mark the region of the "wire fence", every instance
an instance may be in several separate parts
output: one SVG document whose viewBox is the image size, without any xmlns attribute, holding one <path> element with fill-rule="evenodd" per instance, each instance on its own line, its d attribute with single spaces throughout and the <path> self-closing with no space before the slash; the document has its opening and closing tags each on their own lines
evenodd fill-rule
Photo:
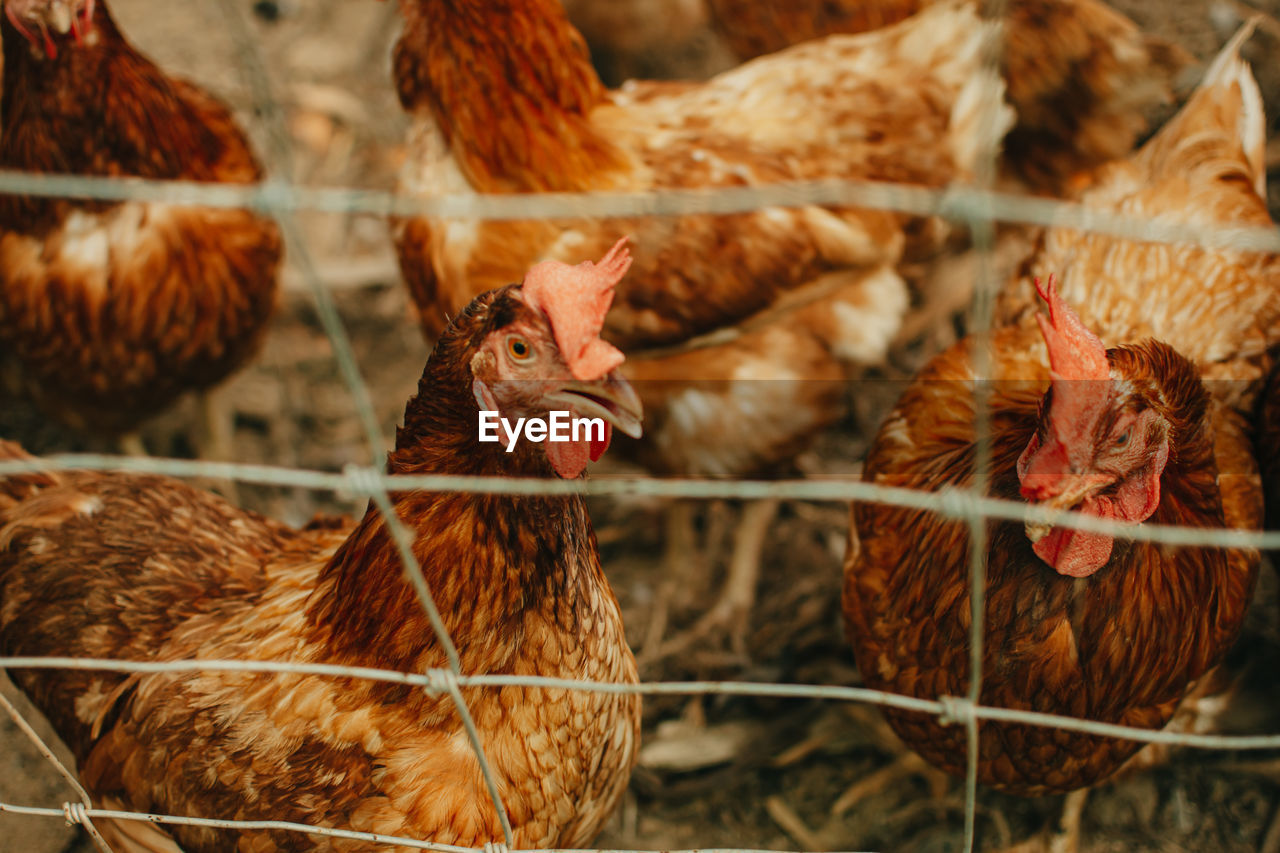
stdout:
<svg viewBox="0 0 1280 853">
<path fill-rule="evenodd" d="M 980 455 L 973 487 L 927 492 L 841 479 L 765 481 L 627 478 L 570 481 L 483 477 L 387 475 L 379 463 L 384 453 L 380 426 L 349 338 L 296 214 L 310 212 L 396 216 L 420 215 L 477 220 L 730 214 L 772 207 L 831 205 L 882 209 L 942 218 L 969 226 L 982 260 L 973 314 L 976 335 L 990 328 L 996 282 L 993 263 L 994 227 L 998 222 L 1067 227 L 1138 241 L 1158 241 L 1255 252 L 1280 252 L 1280 232 L 1271 228 L 1215 227 L 1133 217 L 1072 203 L 992 191 L 998 147 L 989 145 L 973 185 L 933 189 L 867 181 L 836 181 L 705 190 L 617 193 L 409 197 L 382 190 L 304 187 L 291 183 L 291 142 L 260 46 L 236 0 L 211 0 L 227 23 L 267 138 L 268 180 L 254 187 L 0 171 L 0 193 L 254 209 L 277 220 L 285 237 L 290 261 L 312 293 L 341 376 L 351 392 L 368 446 L 369 463 L 334 472 L 234 463 L 71 454 L 0 463 L 0 477 L 38 470 L 117 470 L 337 492 L 374 502 L 389 526 L 414 589 L 446 656 L 447 667 L 417 673 L 348 666 L 241 660 L 130 661 L 56 657 L 0 657 L 2 668 L 87 670 L 138 673 L 223 672 L 282 673 L 400 684 L 450 698 L 473 748 L 504 838 L 482 849 L 488 853 L 516 847 L 497 779 L 461 689 L 518 686 L 617 694 L 781 697 L 870 704 L 935 715 L 942 723 L 965 726 L 968 734 L 964 846 L 972 851 L 975 841 L 979 722 L 1002 721 L 1130 740 L 1201 749 L 1280 750 L 1280 735 L 1230 736 L 1149 730 L 1063 716 L 981 706 L 985 572 L 983 556 L 988 519 L 1041 522 L 1133 540 L 1227 548 L 1280 549 L 1280 533 L 1129 524 L 986 497 L 990 458 Z M 967 695 L 922 699 L 859 687 L 729 681 L 610 683 L 542 677 L 463 672 L 458 654 L 412 552 L 412 536 L 392 508 L 392 492 L 420 489 L 498 494 L 636 496 L 667 498 L 871 502 L 927 511 L 969 524 L 971 548 L 971 678 Z M 53 809 L 0 803 L 0 813 L 49 816 L 85 826 L 100 849 L 109 850 L 93 821 L 105 819 L 220 828 L 284 830 L 318 836 L 453 853 L 473 850 L 429 841 L 269 820 L 227 820 L 100 809 L 11 703 L 0 697 L 0 704 L 71 785 L 79 800 Z M 996 80 L 1001 43 L 994 29 L 986 51 L 986 74 Z M 986 435 L 986 406 L 978 404 L 977 434 Z M 999 20 L 1004 4 L 992 3 L 987 11 Z M 981 404 L 985 382 L 974 386 Z M 978 364 L 975 374 L 988 375 L 987 365 Z"/>
</svg>

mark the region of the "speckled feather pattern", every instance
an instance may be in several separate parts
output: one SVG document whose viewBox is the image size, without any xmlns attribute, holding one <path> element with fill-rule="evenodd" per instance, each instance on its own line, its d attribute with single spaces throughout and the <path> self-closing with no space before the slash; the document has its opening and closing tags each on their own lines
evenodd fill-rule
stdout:
<svg viewBox="0 0 1280 853">
<path fill-rule="evenodd" d="M 1098 0 L 1011 0 L 1005 6 L 1002 70 L 1019 122 L 1005 140 L 1005 160 L 1034 188 L 1065 192 L 1079 172 L 1128 154 L 1146 127 L 1146 115 L 1152 106 L 1170 101 L 1173 77 L 1193 60 L 1181 47 L 1142 34 L 1133 22 Z M 896 24 L 932 4 L 926 0 L 709 0 L 713 20 L 735 54 L 745 60 L 830 34 L 863 32 Z"/>
<path fill-rule="evenodd" d="M 0 478 L 0 654 L 65 655 L 153 660 L 212 658 L 336 663 L 417 672 L 447 664 L 381 517 L 372 507 L 358 523 L 318 524 L 296 531 L 174 480 L 114 473 L 67 472 Z M 201 672 L 161 675 L 12 670 L 11 674 L 72 747 L 84 782 L 96 799 L 137 810 L 211 817 L 279 819 L 475 846 L 503 838 L 476 760 L 449 698 L 394 684 L 292 675 Z M 395 495 L 396 512 L 415 534 L 413 549 L 467 673 L 510 673 L 613 682 L 638 680 L 617 603 L 603 573 L 582 498 L 538 498 L 411 492 Z M 508 687 L 463 690 L 494 771 L 520 847 L 584 847 L 622 797 L 639 746 L 639 696 Z M 467 339 L 456 346 L 442 340 L 409 407 L 388 466 L 395 473 L 450 472 L 551 476 L 545 454 L 526 442 L 514 453 L 475 442 L 476 406 L 470 390 Z M 174 827 L 173 835 L 188 853 L 243 851 L 380 850 L 380 846 L 277 831 L 230 831 Z M 495 315 L 482 307 L 467 317 L 487 330 Z M 0 442 L 0 459 L 24 456 L 15 445 Z"/>
<path fill-rule="evenodd" d="M 526 53 L 506 56 L 530 39 L 495 37 L 496 25 L 472 31 L 467 0 L 429 4 L 437 17 L 428 26 L 419 0 L 406 0 L 407 29 L 397 48 L 398 69 L 491 63 L 507 73 L 502 97 L 440 72 L 436 88 L 409 91 L 415 127 L 410 139 L 411 160 L 400 181 L 411 194 L 732 186 L 832 177 L 896 180 L 939 186 L 969 173 L 955 152 L 964 147 L 951 108 L 976 71 L 979 24 L 974 14 L 942 8 L 918 27 L 810 45 L 722 74 L 705 84 L 631 83 L 571 111 L 556 106 L 519 72 Z M 676 343 L 750 316 L 825 272 L 895 263 L 901 257 L 903 237 L 899 217 L 881 212 L 800 208 L 725 216 L 554 222 L 404 222 L 396 232 L 405 270 L 429 333 L 478 292 L 518 280 L 531 262 L 548 257 L 572 263 L 601 256 L 623 233 L 631 235 L 635 262 L 618 292 L 605 334 L 623 348 Z M 566 78 L 586 77 L 599 87 L 585 59 L 571 51 L 574 35 L 555 4 L 525 1 L 496 4 L 516 8 L 538 35 L 560 49 Z M 579 118 L 543 145 L 555 151 L 531 163 L 532 153 L 492 163 L 484 140 L 495 135 L 548 133 L 563 112 Z M 433 109 L 434 94 L 446 81 L 472 88 L 467 111 L 443 116 Z M 609 160 L 586 167 L 571 151 L 611 151 Z M 416 28 L 453 35 L 423 45 Z M 500 111 L 505 97 L 532 116 Z M 890 68 L 911 78 L 911 87 L 892 79 Z"/>
<path fill-rule="evenodd" d="M 249 211 L 194 208 L 146 202 L 98 202 L 6 196 L 0 202 L 0 334 L 26 388 L 49 412 L 75 428 L 124 433 L 172 402 L 182 391 L 211 387 L 255 353 L 274 307 L 282 240 L 273 222 Z M 261 170 L 228 108 L 195 86 L 168 77 L 128 45 L 101 2 L 95 4 L 95 28 L 84 45 L 64 44 L 52 61 L 34 51 L 6 19 L 2 24 L 5 64 L 0 164 L 6 168 L 92 175 L 245 183 L 260 180 Z"/>
<path fill-rule="evenodd" d="M 1022 275 L 1000 295 L 996 322 L 1032 325 L 1037 303 L 1032 278 L 1057 273 L 1060 293 L 1078 312 L 1083 322 L 1109 344 L 1150 336 L 1163 340 L 1199 365 L 1215 394 L 1246 412 L 1250 409 L 1271 363 L 1270 349 L 1280 340 L 1280 305 L 1275 284 L 1280 278 L 1280 258 L 1271 253 L 1202 248 L 1181 243 L 1143 243 L 1062 228 L 1047 229 Z M 1158 222 L 1206 226 L 1272 227 L 1265 199 L 1264 122 L 1256 83 L 1244 64 L 1233 58 L 1220 62 L 1215 80 L 1201 87 L 1179 114 L 1135 155 L 1105 169 L 1082 199 L 1084 205 Z"/>
</svg>

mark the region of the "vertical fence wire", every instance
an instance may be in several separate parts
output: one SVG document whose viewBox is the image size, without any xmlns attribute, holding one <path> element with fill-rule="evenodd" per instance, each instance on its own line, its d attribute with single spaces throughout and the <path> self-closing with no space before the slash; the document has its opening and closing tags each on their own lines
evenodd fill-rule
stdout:
<svg viewBox="0 0 1280 853">
<path fill-rule="evenodd" d="M 974 450 L 972 492 L 987 495 L 991 460 L 989 400 L 992 362 L 989 343 L 996 287 L 994 264 L 995 220 L 989 206 L 983 206 L 969 227 L 977 259 L 976 283 L 971 311 L 971 334 L 978 344 L 973 349 Z M 966 758 L 964 808 L 964 852 L 973 853 L 976 841 L 977 796 L 980 756 L 980 722 L 970 709 L 980 703 L 983 679 L 986 613 L 987 524 L 984 517 L 974 515 L 969 521 L 970 635 L 969 678 L 965 711 L 957 722 L 965 727 Z M 984 0 L 981 11 L 985 22 L 981 47 L 983 96 L 981 126 L 987 128 L 975 174 L 975 187 L 988 192 L 996 185 L 1001 137 L 997 129 L 1004 100 L 1002 64 L 1005 48 L 1005 0 Z"/>
<path fill-rule="evenodd" d="M 369 483 L 374 502 L 398 550 L 404 576 L 412 586 L 449 665 L 448 693 L 472 747 L 508 849 L 516 846 L 509 815 L 502 800 L 497 777 L 485 751 L 483 741 L 470 710 L 457 685 L 457 677 L 463 675 L 459 653 L 445 625 L 413 548 L 413 535 L 399 517 L 382 478 L 378 462 L 382 455 L 382 436 L 367 385 L 359 369 L 352 344 L 331 297 L 318 274 L 308 244 L 292 210 L 274 213 L 283 231 L 290 251 L 295 254 L 311 289 L 342 374 L 358 407 L 371 459 Z M 293 177 L 293 163 L 285 117 L 274 94 L 260 44 L 251 31 L 240 7 L 232 0 L 217 0 L 242 57 L 242 70 L 260 113 L 265 119 L 276 173 L 291 185 Z"/>
</svg>

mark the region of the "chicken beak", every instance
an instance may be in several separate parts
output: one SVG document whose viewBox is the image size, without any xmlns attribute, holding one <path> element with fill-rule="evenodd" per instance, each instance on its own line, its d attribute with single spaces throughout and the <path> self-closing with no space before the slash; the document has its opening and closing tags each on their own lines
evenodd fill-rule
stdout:
<svg viewBox="0 0 1280 853">
<path fill-rule="evenodd" d="M 641 401 L 632 386 L 616 369 L 598 381 L 571 381 L 561 386 L 559 390 L 549 395 L 547 399 L 570 408 L 580 416 L 602 418 L 624 434 L 637 439 L 641 437 L 643 409 Z"/>
<path fill-rule="evenodd" d="M 64 35 L 71 31 L 74 24 L 78 23 L 68 3 L 64 2 L 55 2 L 50 4 L 47 15 L 45 19 L 48 26 L 55 32 Z"/>
<path fill-rule="evenodd" d="M 1031 505 L 1051 510 L 1055 515 L 1075 509 L 1089 497 L 1109 485 L 1113 479 L 1097 474 L 1087 475 L 1064 475 L 1065 487 L 1055 495 Z M 1054 519 L 1044 520 L 1030 520 L 1025 523 L 1025 531 L 1028 538 L 1033 544 L 1037 543 L 1048 535 L 1055 526 Z"/>
</svg>

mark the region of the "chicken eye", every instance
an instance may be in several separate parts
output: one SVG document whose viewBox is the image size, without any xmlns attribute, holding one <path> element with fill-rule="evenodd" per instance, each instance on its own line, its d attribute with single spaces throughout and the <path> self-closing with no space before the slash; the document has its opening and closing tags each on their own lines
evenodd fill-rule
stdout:
<svg viewBox="0 0 1280 853">
<path fill-rule="evenodd" d="M 507 350 L 509 355 L 516 361 L 527 361 L 532 355 L 532 348 L 526 340 L 517 336 L 512 336 L 507 339 Z"/>
<path fill-rule="evenodd" d="M 1127 430 L 1115 439 L 1115 446 L 1125 446 L 1129 442 L 1131 430 Z"/>
</svg>

